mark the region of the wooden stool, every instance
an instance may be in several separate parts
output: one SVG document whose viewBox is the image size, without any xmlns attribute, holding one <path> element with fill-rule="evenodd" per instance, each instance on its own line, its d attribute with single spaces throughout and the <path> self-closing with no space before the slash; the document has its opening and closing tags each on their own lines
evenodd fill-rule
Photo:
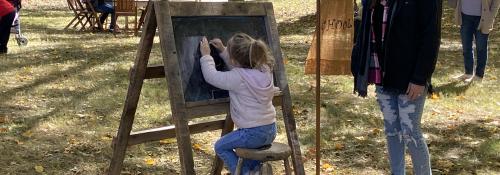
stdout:
<svg viewBox="0 0 500 175">
<path fill-rule="evenodd" d="M 289 164 L 288 158 L 291 154 L 291 150 L 289 146 L 288 145 L 276 142 L 273 142 L 272 144 L 262 148 L 258 149 L 254 149 L 236 148 L 235 151 L 237 155 L 239 158 L 236 170 L 235 175 L 240 175 L 241 173 L 241 168 L 244 159 L 257 160 L 264 162 L 271 161 L 283 160 L 284 161 L 285 171 L 287 175 L 291 175 L 291 170 Z M 272 172 L 268 172 L 271 173 L 272 175 Z"/>
</svg>

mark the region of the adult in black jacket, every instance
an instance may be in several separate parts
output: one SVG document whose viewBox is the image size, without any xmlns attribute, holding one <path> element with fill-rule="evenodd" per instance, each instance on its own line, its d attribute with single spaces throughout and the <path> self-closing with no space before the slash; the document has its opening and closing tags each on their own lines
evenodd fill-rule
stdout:
<svg viewBox="0 0 500 175">
<path fill-rule="evenodd" d="M 420 122 L 425 101 L 425 92 L 435 67 L 440 41 L 440 4 L 440 0 L 363 0 L 363 15 L 352 57 L 352 72 L 355 78 L 355 92 L 362 96 L 367 96 L 367 87 L 370 83 L 376 85 L 377 100 L 381 108 L 384 118 L 384 123 L 392 174 L 398 175 L 405 173 L 404 164 L 404 151 L 407 146 L 413 161 L 413 169 L 415 174 L 431 174 L 428 149 L 420 128 Z"/>
</svg>

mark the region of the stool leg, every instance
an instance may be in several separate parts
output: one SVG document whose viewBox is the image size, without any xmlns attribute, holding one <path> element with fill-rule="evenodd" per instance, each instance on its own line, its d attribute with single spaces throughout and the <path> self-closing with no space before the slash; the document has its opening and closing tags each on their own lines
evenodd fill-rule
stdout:
<svg viewBox="0 0 500 175">
<path fill-rule="evenodd" d="M 239 157 L 241 158 L 238 158 L 238 161 L 236 169 L 235 175 L 240 175 L 241 173 L 241 169 L 243 162 L 243 158 Z"/>
<path fill-rule="evenodd" d="M 289 161 L 287 157 L 285 160 L 284 158 L 284 163 L 285 171 L 286 175 L 291 175 L 291 170 L 289 164 L 290 166 Z"/>
</svg>

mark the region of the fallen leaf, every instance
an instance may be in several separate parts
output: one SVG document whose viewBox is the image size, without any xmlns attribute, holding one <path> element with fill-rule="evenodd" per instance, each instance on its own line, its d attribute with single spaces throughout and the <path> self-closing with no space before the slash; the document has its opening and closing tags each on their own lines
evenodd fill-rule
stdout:
<svg viewBox="0 0 500 175">
<path fill-rule="evenodd" d="M 327 169 L 332 168 L 332 165 L 328 164 L 329 163 L 325 163 L 322 165 L 322 169 L 326 170 Z"/>
<path fill-rule="evenodd" d="M 5 123 L 6 122 L 6 118 L 2 116 L 0 116 L 0 124 Z"/>
<path fill-rule="evenodd" d="M 439 95 L 436 93 L 432 93 L 431 98 L 433 100 L 438 100 L 439 99 Z"/>
<path fill-rule="evenodd" d="M 45 170 L 44 169 L 43 166 L 38 165 L 34 167 L 36 172 L 41 173 Z"/>
<path fill-rule="evenodd" d="M 155 163 L 156 163 L 154 159 L 150 157 L 146 158 L 144 160 L 147 166 L 148 165 L 150 166 L 155 165 Z"/>
<path fill-rule="evenodd" d="M 31 137 L 33 134 L 31 130 L 29 130 L 25 132 L 22 134 L 22 136 L 27 137 Z"/>
<path fill-rule="evenodd" d="M 15 142 L 19 145 L 23 145 L 25 143 L 18 140 L 15 140 Z"/>
<path fill-rule="evenodd" d="M 345 147 L 344 144 L 340 143 L 335 143 L 334 145 L 334 149 L 337 150 L 341 150 Z"/>
<path fill-rule="evenodd" d="M 7 128 L 0 128 L 0 133 L 4 133 L 9 131 L 9 129 Z"/>
<path fill-rule="evenodd" d="M 202 150 L 201 147 L 201 145 L 196 143 L 194 144 L 193 145 L 193 149 L 196 150 Z"/>
<path fill-rule="evenodd" d="M 382 132 L 381 129 L 377 128 L 375 128 L 372 130 L 372 134 L 377 135 L 381 133 Z"/>
<path fill-rule="evenodd" d="M 112 137 L 106 136 L 102 136 L 101 139 L 103 141 L 107 141 L 112 140 Z"/>
</svg>

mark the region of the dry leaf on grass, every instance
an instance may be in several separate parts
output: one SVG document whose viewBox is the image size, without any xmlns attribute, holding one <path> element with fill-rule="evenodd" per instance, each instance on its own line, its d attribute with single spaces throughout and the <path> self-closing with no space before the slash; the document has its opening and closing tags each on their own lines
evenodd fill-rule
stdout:
<svg viewBox="0 0 500 175">
<path fill-rule="evenodd" d="M 29 130 L 25 132 L 22 134 L 22 136 L 27 137 L 31 137 L 33 134 L 31 130 Z"/>
<path fill-rule="evenodd" d="M 4 133 L 9 131 L 9 129 L 7 128 L 0 128 L 0 133 Z"/>
<path fill-rule="evenodd" d="M 40 173 L 44 172 L 44 167 L 39 165 L 35 166 L 34 168 L 36 172 Z"/>
<path fill-rule="evenodd" d="M 345 145 L 341 143 L 335 143 L 334 146 L 335 151 L 336 150 L 340 150 L 344 149 Z"/>
<path fill-rule="evenodd" d="M 432 93 L 431 98 L 433 100 L 438 100 L 439 99 L 439 95 L 436 93 Z"/>
<path fill-rule="evenodd" d="M 194 146 L 192 146 L 194 150 L 202 150 L 201 145 L 196 143 L 194 144 L 192 145 Z"/>
<path fill-rule="evenodd" d="M 151 166 L 156 164 L 156 162 L 153 158 L 149 157 L 145 158 L 144 160 L 146 164 L 146 165 Z"/>
</svg>

